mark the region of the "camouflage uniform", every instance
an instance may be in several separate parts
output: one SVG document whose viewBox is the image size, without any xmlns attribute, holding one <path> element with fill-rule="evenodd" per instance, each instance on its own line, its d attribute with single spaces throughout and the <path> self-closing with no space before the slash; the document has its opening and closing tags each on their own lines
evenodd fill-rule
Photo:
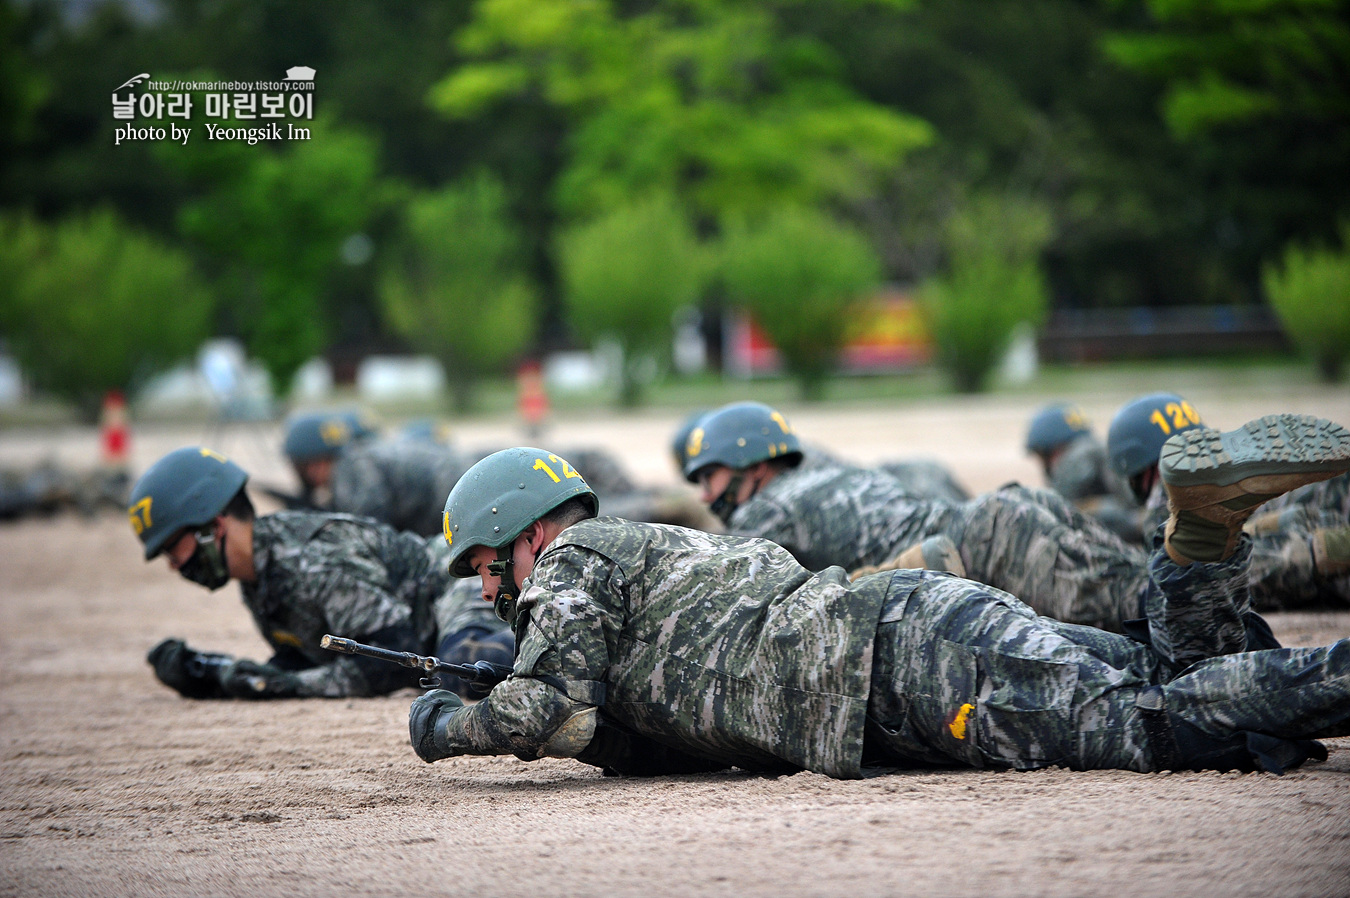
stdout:
<svg viewBox="0 0 1350 898">
<path fill-rule="evenodd" d="M 937 462 L 925 459 L 884 461 L 875 467 L 896 479 L 909 494 L 919 497 L 937 499 L 952 502 L 962 502 L 970 499 L 970 494 L 946 467 Z"/>
<path fill-rule="evenodd" d="M 327 633 L 396 650 L 430 654 L 437 650 L 437 637 L 474 626 L 497 632 L 505 628 L 468 582 L 451 578 L 448 572 L 448 548 L 441 537 L 429 540 L 362 518 L 338 514 L 306 512 L 280 512 L 254 520 L 253 545 L 256 581 L 241 583 L 243 599 L 260 633 L 278 654 L 268 663 L 297 673 L 300 695 L 332 697 L 380 694 L 416 684 L 417 675 L 395 665 L 358 656 L 337 655 L 320 647 L 320 638 Z"/>
<path fill-rule="evenodd" d="M 440 533 L 444 501 L 454 485 L 470 466 L 495 450 L 459 451 L 444 445 L 415 437 L 381 441 L 356 440 L 341 451 L 333 470 L 331 511 L 372 517 L 398 529 L 429 536 Z M 689 501 L 679 502 L 675 497 L 639 490 L 618 460 L 600 449 L 579 449 L 562 455 L 573 463 L 600 496 L 625 516 L 636 519 L 667 520 L 681 523 L 706 520 Z"/>
<path fill-rule="evenodd" d="M 840 778 L 861 777 L 866 766 L 937 764 L 1027 768 L 1054 765 L 1148 771 L 1168 767 L 1253 766 L 1246 729 L 1300 740 L 1350 733 L 1350 640 L 1325 648 L 1249 652 L 1241 573 L 1245 550 L 1223 563 L 1177 567 L 1158 552 L 1148 608 L 1156 649 L 1122 636 L 1040 618 L 1013 596 L 944 573 L 902 570 L 849 581 L 838 567 L 812 574 L 770 542 L 601 518 L 569 526 L 540 556 L 519 600 L 518 655 L 513 675 L 479 703 L 448 713 L 436 747 L 447 755 L 512 753 L 527 761 L 554 752 L 570 722 L 599 707 L 595 736 L 569 755 L 620 772 L 656 773 L 722 765 L 783 772 L 805 769 Z M 1317 753 L 1318 747 L 1271 740 L 1267 769 L 1282 769 Z M 628 738 L 675 753 L 668 768 L 613 748 Z"/>
<path fill-rule="evenodd" d="M 1050 465 L 1047 488 L 1072 502 L 1081 510 L 1098 520 L 1123 539 L 1143 543 L 1138 507 L 1128 488 L 1109 468 L 1105 446 L 1090 433 L 1082 433 L 1066 444 Z"/>
<path fill-rule="evenodd" d="M 819 463 L 782 471 L 731 514 L 731 532 L 767 538 L 788 549 L 805 567 L 817 571 L 836 564 L 848 570 L 883 563 L 926 537 L 945 533 L 958 547 L 968 577 L 1019 596 L 1039 613 L 1065 621 L 1119 630 L 1123 621 L 1140 617 L 1140 604 L 1147 581 L 1145 550 L 1125 543 L 1054 493 L 1011 485 L 962 504 L 913 497 L 884 473 L 847 465 Z"/>
<path fill-rule="evenodd" d="M 466 456 L 442 445 L 413 439 L 357 440 L 345 447 L 334 464 L 331 485 L 333 511 L 374 518 L 396 529 L 428 536 L 440 534 L 443 503 L 450 490 L 462 474 L 478 459 Z"/>
</svg>

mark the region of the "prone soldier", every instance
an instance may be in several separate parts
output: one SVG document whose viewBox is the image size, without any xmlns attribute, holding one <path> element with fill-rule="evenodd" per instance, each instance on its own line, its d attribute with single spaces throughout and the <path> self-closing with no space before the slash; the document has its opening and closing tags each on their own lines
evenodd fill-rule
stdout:
<svg viewBox="0 0 1350 898">
<path fill-rule="evenodd" d="M 445 690 L 421 695 L 410 707 L 409 730 L 413 751 L 426 762 L 463 755 L 513 754 L 520 758 L 572 757 L 615 773 L 656 774 L 729 767 L 787 773 L 805 769 L 840 778 L 859 777 L 869 768 L 941 764 L 1002 768 L 1285 770 L 1326 754 L 1316 739 L 1350 734 L 1350 639 L 1322 648 L 1279 649 L 1246 603 L 1244 567 L 1251 544 L 1241 525 L 1261 498 L 1350 468 L 1350 433 L 1329 422 L 1284 415 L 1259 424 L 1296 440 L 1300 448 L 1278 461 L 1268 442 L 1204 429 L 1172 440 L 1162 470 L 1175 509 L 1151 557 L 1145 641 L 1040 617 L 1012 595 L 947 573 L 902 569 L 849 581 L 842 568 L 809 571 L 771 541 L 596 517 L 595 495 L 563 458 L 532 448 L 507 449 L 477 463 L 453 489 L 445 504 L 445 532 L 455 576 L 479 578 L 483 594 L 514 627 L 519 646 L 513 674 L 472 707 Z"/>
<path fill-rule="evenodd" d="M 274 654 L 266 664 L 226 655 L 195 652 L 178 639 L 166 639 L 151 650 L 148 659 L 160 681 L 190 698 L 256 698 L 373 696 L 416 684 L 411 675 L 363 657 L 335 657 L 320 646 L 325 633 L 343 633 L 391 651 L 435 654 L 450 662 L 469 663 L 480 660 L 510 664 L 515 646 L 510 632 L 476 598 L 475 591 L 448 575 L 446 542 L 398 531 L 371 519 L 336 513 L 287 511 L 257 517 L 246 489 L 247 473 L 234 462 L 208 449 L 191 446 L 170 452 L 146 471 L 133 487 L 129 509 L 130 524 L 142 543 L 147 562 L 163 554 L 178 574 L 212 591 L 239 580 L 243 601 Z M 476 695 L 468 684 L 450 683 L 468 696 Z"/>
<path fill-rule="evenodd" d="M 1057 402 L 1043 407 L 1032 417 L 1026 440 L 1026 451 L 1036 456 L 1044 472 L 1047 488 L 1069 500 L 1080 510 L 1100 521 L 1124 540 L 1142 544 L 1143 537 L 1137 505 L 1125 484 L 1108 464 L 1106 447 L 1093 434 L 1089 421 L 1078 407 L 1069 403 Z"/>
</svg>

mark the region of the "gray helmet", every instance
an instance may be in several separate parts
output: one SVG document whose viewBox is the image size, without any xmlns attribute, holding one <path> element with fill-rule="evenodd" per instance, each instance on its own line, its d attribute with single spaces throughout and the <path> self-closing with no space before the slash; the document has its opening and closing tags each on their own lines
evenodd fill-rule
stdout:
<svg viewBox="0 0 1350 898">
<path fill-rule="evenodd" d="M 724 406 L 706 415 L 691 431 L 686 443 L 684 473 L 687 480 L 697 482 L 697 472 L 710 465 L 723 465 L 734 470 L 742 470 L 769 459 L 786 458 L 793 467 L 801 461 L 802 453 L 798 438 L 783 415 L 767 405 L 755 402 L 739 402 Z"/>
<path fill-rule="evenodd" d="M 1090 432 L 1090 427 L 1086 418 L 1078 407 L 1069 403 L 1053 403 L 1042 408 L 1032 418 L 1026 441 L 1026 451 L 1041 454 L 1047 454 L 1079 436 Z"/>
<path fill-rule="evenodd" d="M 1135 399 L 1120 409 L 1113 418 L 1108 431 L 1107 452 L 1111 467 L 1121 476 L 1127 480 L 1136 476 L 1158 462 L 1162 446 L 1173 434 L 1203 426 L 1200 417 L 1191 404 L 1172 392 L 1159 392 Z"/>
<path fill-rule="evenodd" d="M 373 433 L 375 428 L 359 413 L 352 411 L 327 411 L 295 414 L 287 422 L 283 452 L 294 463 L 301 463 L 336 454 L 351 441 Z"/>
<path fill-rule="evenodd" d="M 207 524 L 220 514 L 248 480 L 248 475 L 243 469 L 222 455 L 203 447 L 186 447 L 171 452 L 152 465 L 137 481 L 130 496 L 128 511 L 131 526 L 144 545 L 145 560 L 151 560 L 163 551 L 168 541 L 183 530 Z"/>
<path fill-rule="evenodd" d="M 480 460 L 465 472 L 450 491 L 444 507 L 443 532 L 450 549 L 449 564 L 451 575 L 458 577 L 470 577 L 476 574 L 468 564 L 467 553 L 474 545 L 497 549 L 510 543 L 529 525 L 573 497 L 580 497 L 589 504 L 593 513 L 598 512 L 598 497 L 575 468 L 558 455 L 536 448 L 518 447 L 498 451 Z"/>
<path fill-rule="evenodd" d="M 687 446 L 691 433 L 699 423 L 708 413 L 708 409 L 699 409 L 688 416 L 674 433 L 671 444 L 671 453 L 678 471 L 683 472 L 687 461 Z"/>
</svg>

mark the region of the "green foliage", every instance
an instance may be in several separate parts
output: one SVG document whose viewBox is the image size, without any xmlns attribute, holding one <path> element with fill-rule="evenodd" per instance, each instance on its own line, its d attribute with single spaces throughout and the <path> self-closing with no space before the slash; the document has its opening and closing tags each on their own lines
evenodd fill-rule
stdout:
<svg viewBox="0 0 1350 898">
<path fill-rule="evenodd" d="M 841 60 L 828 46 L 804 33 L 785 34 L 776 4 L 686 1 L 640 6 L 625 15 L 619 4 L 570 0 L 487 0 L 476 5 L 474 20 L 458 34 L 458 47 L 471 61 L 453 71 L 432 92 L 432 102 L 449 116 L 470 119 L 483 116 L 489 105 L 510 98 L 539 97 L 565 114 L 571 128 L 566 160 L 557 180 L 555 199 L 564 216 L 586 218 L 628 203 L 631 197 L 658 191 L 673 193 L 696 214 L 713 219 L 729 211 L 762 209 L 784 201 L 808 203 L 865 196 L 882 174 L 896 170 L 907 152 L 932 140 L 931 130 L 917 119 L 862 98 L 845 83 Z"/>
<path fill-rule="evenodd" d="M 381 273 L 379 295 L 388 325 L 415 347 L 438 357 L 444 364 L 460 410 L 471 408 L 475 380 L 517 358 L 533 333 L 538 304 L 537 291 L 526 270 L 521 249 L 521 237 L 507 210 L 504 189 L 496 179 L 482 173 L 438 191 L 415 196 L 406 206 L 401 241 Z"/>
<path fill-rule="evenodd" d="M 231 302 L 225 310 L 232 328 L 267 367 L 278 389 L 284 390 L 301 364 L 329 346 L 331 314 L 326 306 L 326 283 L 339 267 L 341 243 L 363 228 L 383 200 L 374 142 L 363 134 L 315 119 L 310 140 L 288 140 L 282 150 L 262 144 L 223 143 L 207 148 L 165 146 L 164 155 L 193 179 L 208 184 L 206 194 L 181 206 L 179 220 L 182 233 L 195 240 L 215 262 Z"/>
<path fill-rule="evenodd" d="M 618 208 L 592 222 L 569 229 L 559 241 L 559 255 L 565 302 L 574 329 L 586 340 L 614 339 L 623 351 L 619 399 L 623 406 L 635 405 L 641 397 L 641 367 L 647 359 L 666 357 L 673 334 L 673 313 L 696 300 L 706 275 L 703 253 L 684 214 L 670 198 L 659 196 Z"/>
<path fill-rule="evenodd" d="M 738 221 L 727 228 L 720 265 L 730 301 L 748 308 L 776 346 L 787 370 L 797 379 L 803 399 L 817 398 L 846 338 L 855 303 L 881 281 L 880 265 L 865 236 L 817 211 L 795 207 L 783 207 L 750 225 Z"/>
<path fill-rule="evenodd" d="M 1146 5 L 1160 25 L 1157 31 L 1115 34 L 1105 42 L 1106 50 L 1124 64 L 1165 78 L 1169 84 L 1163 110 L 1170 126 L 1178 135 L 1191 136 L 1231 123 L 1290 114 L 1343 121 L 1350 109 L 1345 62 L 1350 58 L 1350 4 L 1342 0 L 1246 0 L 1219 4 L 1209 0 L 1146 0 Z"/>
<path fill-rule="evenodd" d="M 1001 358 L 1017 323 L 1041 324 L 1048 309 L 1048 292 L 1039 265 L 1039 254 L 1051 236 L 1051 219 L 1043 206 L 1025 199 L 984 194 L 975 197 L 948 221 L 945 233 L 949 272 L 924 284 L 921 294 L 937 347 L 937 359 L 960 392 L 976 392 L 984 388 L 988 376 Z"/>
<path fill-rule="evenodd" d="M 1313 358 L 1321 377 L 1328 382 L 1339 381 L 1343 375 L 1345 361 L 1350 358 L 1350 221 L 1341 226 L 1341 245 L 1339 249 L 1307 248 L 1296 245 L 1288 246 L 1279 265 L 1267 265 L 1263 271 L 1263 284 L 1272 304 L 1287 332 L 1296 344 Z"/>
<path fill-rule="evenodd" d="M 48 227 L 26 216 L 0 220 L 0 279 L 7 285 L 0 295 L 0 323 L 17 358 L 38 386 L 77 403 L 92 412 L 105 390 L 133 388 L 135 383 L 189 355 L 209 335 L 214 303 L 185 254 L 124 226 L 112 212 L 102 210 Z"/>
</svg>

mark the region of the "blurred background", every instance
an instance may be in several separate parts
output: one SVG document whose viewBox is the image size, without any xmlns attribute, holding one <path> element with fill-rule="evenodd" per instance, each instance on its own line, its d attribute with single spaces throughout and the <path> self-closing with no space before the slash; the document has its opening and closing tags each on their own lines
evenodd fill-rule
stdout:
<svg viewBox="0 0 1350 898">
<path fill-rule="evenodd" d="M 1350 349 L 1350 3 L 1336 0 L 800 0 L 492 0 L 428 3 L 421 0 L 2 0 L 0 25 L 0 423 L 7 429 L 118 420 L 274 421 L 303 406 L 357 403 L 395 418 L 562 417 L 594 408 L 685 410 L 751 395 L 773 402 L 899 398 L 996 391 L 1072 392 L 1064 371 L 1094 370 L 1113 383 L 1156 364 L 1263 370 L 1290 383 L 1336 382 Z"/>
</svg>

